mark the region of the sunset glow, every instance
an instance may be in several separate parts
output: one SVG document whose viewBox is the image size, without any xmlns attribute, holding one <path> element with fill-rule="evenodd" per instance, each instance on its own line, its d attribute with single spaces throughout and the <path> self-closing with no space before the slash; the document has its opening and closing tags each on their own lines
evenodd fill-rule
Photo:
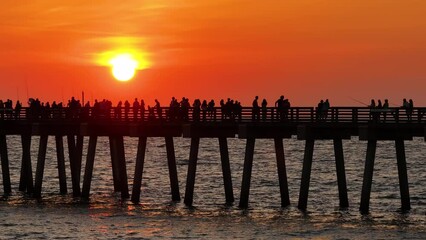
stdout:
<svg viewBox="0 0 426 240">
<path fill-rule="evenodd" d="M 112 73 L 115 78 L 120 81 L 128 81 L 134 77 L 135 73 L 136 70 L 138 66 L 138 62 L 132 58 L 132 56 L 128 54 L 123 54 L 117 56 L 112 59 L 111 59 L 110 63 L 112 66 Z"/>
<path fill-rule="evenodd" d="M 158 99 L 163 103 L 168 102 L 172 96 L 218 100 L 229 97 L 240 100 L 244 105 L 250 105 L 255 95 L 267 99 L 270 106 L 281 94 L 287 96 L 294 105 L 315 105 L 319 99 L 329 98 L 332 105 L 360 105 L 352 99 L 368 103 L 371 98 L 387 98 L 395 105 L 400 104 L 402 98 L 412 98 L 416 105 L 426 104 L 426 98 L 423 92 L 426 87 L 426 52 L 425 17 L 426 1 L 409 0 L 377 1 L 358 0 L 332 1 L 291 0 L 285 1 L 223 0 L 188 1 L 184 0 L 169 1 L 163 0 L 149 1 L 128 0 L 118 5 L 113 1 L 102 1 L 94 7 L 91 2 L 65 0 L 61 1 L 48 0 L 28 2 L 5 0 L 0 11 L 0 84 L 0 95 L 5 98 L 24 100 L 28 97 L 39 97 L 46 101 L 68 98 L 83 91 L 97 99 L 109 98 L 114 102 L 137 97 L 149 100 Z M 124 84 L 116 80 L 111 71 L 127 72 L 127 79 L 133 71 L 111 64 L 111 59 L 126 53 L 137 63 L 132 80 Z"/>
</svg>

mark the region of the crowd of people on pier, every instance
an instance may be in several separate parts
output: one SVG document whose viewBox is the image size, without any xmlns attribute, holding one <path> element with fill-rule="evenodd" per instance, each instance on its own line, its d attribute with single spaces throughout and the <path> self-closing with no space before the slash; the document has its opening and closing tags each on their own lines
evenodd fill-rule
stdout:
<svg viewBox="0 0 426 240">
<path fill-rule="evenodd" d="M 82 119 L 97 119 L 101 118 L 140 121 L 152 121 L 156 120 L 179 121 L 216 121 L 219 117 L 221 121 L 241 121 L 245 110 L 246 118 L 251 114 L 251 119 L 253 122 L 260 121 L 287 121 L 289 118 L 289 112 L 291 108 L 290 101 L 282 95 L 275 101 L 273 107 L 268 107 L 268 103 L 266 99 L 261 100 L 256 95 L 249 110 L 244 109 L 240 101 L 229 98 L 225 100 L 221 98 L 218 107 L 213 99 L 207 100 L 195 99 L 191 104 L 189 98 L 183 97 L 179 100 L 173 96 L 168 106 L 162 106 L 157 98 L 154 105 L 146 105 L 144 100 L 136 98 L 132 103 L 127 100 L 123 102 L 119 101 L 117 105 L 113 105 L 112 101 L 105 99 L 101 101 L 95 100 L 93 106 L 88 100 L 84 105 L 77 99 L 73 97 L 68 100 L 66 104 L 54 101 L 50 104 L 49 102 L 42 102 L 37 98 L 30 98 L 28 101 L 28 107 L 23 111 L 23 104 L 17 100 L 14 107 L 12 100 L 8 99 L 5 101 L 0 100 L 0 119 L 17 119 L 21 118 L 32 119 L 73 119 L 77 118 Z M 383 101 L 372 99 L 369 106 L 370 110 L 370 120 L 378 122 L 382 120 L 386 121 L 387 116 L 395 114 L 396 108 L 390 108 L 388 98 Z M 331 102 L 327 99 L 319 102 L 315 109 L 315 117 L 316 121 L 327 121 Z M 408 100 L 404 99 L 401 108 L 405 110 L 408 121 L 412 120 L 414 106 L 412 98 Z"/>
<path fill-rule="evenodd" d="M 395 116 L 396 112 L 396 110 L 390 108 L 388 99 L 385 99 L 383 103 L 380 99 L 377 102 L 373 99 L 371 99 L 370 105 L 367 106 L 370 108 L 370 120 L 374 121 L 375 122 L 379 122 L 381 121 L 386 122 L 386 121 L 388 114 Z M 404 98 L 402 103 L 401 108 L 405 110 L 406 116 L 408 121 L 412 121 L 412 117 L 414 109 L 414 104 L 412 99 L 406 100 L 408 99 Z"/>
</svg>

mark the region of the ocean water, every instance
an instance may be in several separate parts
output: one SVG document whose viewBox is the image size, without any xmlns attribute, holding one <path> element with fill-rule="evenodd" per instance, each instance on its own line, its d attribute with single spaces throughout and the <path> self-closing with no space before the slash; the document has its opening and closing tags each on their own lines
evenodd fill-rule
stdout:
<svg viewBox="0 0 426 240">
<path fill-rule="evenodd" d="M 316 141 L 314 154 L 307 212 L 297 210 L 304 146 L 304 141 L 293 139 L 284 139 L 285 154 L 291 205 L 281 209 L 278 179 L 273 140 L 257 140 L 256 144 L 249 202 L 249 208 L 245 210 L 238 208 L 246 140 L 228 139 L 235 203 L 231 205 L 226 205 L 217 139 L 201 139 L 194 197 L 194 206 L 189 208 L 181 202 L 172 202 L 171 198 L 164 138 L 148 138 L 141 192 L 141 202 L 135 205 L 128 200 L 121 200 L 119 192 L 114 194 L 108 138 L 98 138 L 90 201 L 83 201 L 69 194 L 60 196 L 54 138 L 49 139 L 42 193 L 42 199 L 33 199 L 18 191 L 21 157 L 20 137 L 7 136 L 13 194 L 0 200 L 0 239 L 149 239 L 153 238 L 176 239 L 184 238 L 205 239 L 228 239 L 232 238 L 257 239 L 426 239 L 426 144 L 422 138 L 406 141 L 406 153 L 412 210 L 408 212 L 401 212 L 395 148 L 392 141 L 378 142 L 370 205 L 370 214 L 364 216 L 358 212 L 366 151 L 366 143 L 355 138 L 343 141 L 349 202 L 350 208 L 339 209 L 337 185 L 332 141 Z M 181 198 L 184 198 L 190 143 L 189 139 L 174 138 Z M 137 146 L 137 138 L 125 138 L 127 168 L 130 191 L 133 179 Z M 33 136 L 32 159 L 34 173 L 38 148 L 38 138 Z M 68 192 L 71 192 L 71 186 L 69 162 L 66 158 Z M 83 173 L 88 140 L 86 137 L 83 161 Z"/>
</svg>

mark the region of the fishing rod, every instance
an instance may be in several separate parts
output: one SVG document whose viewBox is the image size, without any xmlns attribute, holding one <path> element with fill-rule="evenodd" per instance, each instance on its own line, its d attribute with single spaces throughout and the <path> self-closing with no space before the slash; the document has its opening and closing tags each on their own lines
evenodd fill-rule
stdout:
<svg viewBox="0 0 426 240">
<path fill-rule="evenodd" d="M 347 97 L 350 98 L 352 100 L 365 106 L 369 106 L 369 105 L 363 102 L 351 97 Z"/>
</svg>

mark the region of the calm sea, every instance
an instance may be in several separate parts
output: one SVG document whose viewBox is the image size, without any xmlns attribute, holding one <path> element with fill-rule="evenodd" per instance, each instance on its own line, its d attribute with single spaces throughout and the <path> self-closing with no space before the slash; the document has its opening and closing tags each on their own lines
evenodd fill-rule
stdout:
<svg viewBox="0 0 426 240">
<path fill-rule="evenodd" d="M 97 147 L 90 202 L 83 202 L 69 195 L 60 195 L 57 173 L 55 145 L 52 137 L 49 141 L 41 200 L 31 199 L 18 191 L 21 157 L 20 138 L 9 136 L 8 143 L 13 195 L 0 201 L 0 239 L 92 239 L 107 238 L 111 239 L 190 238 L 199 238 L 287 239 L 426 239 L 426 145 L 423 138 L 405 142 L 412 209 L 408 214 L 400 212 L 399 188 L 394 143 L 390 141 L 379 141 L 373 182 L 369 215 L 362 215 L 358 212 L 366 150 L 366 143 L 353 139 L 344 141 L 345 163 L 350 207 L 343 210 L 339 209 L 332 141 L 316 141 L 307 213 L 297 210 L 304 146 L 304 142 L 293 139 L 284 139 L 291 207 L 281 208 L 273 140 L 257 140 L 256 145 L 249 203 L 249 210 L 240 210 L 238 206 L 242 175 L 245 146 L 245 140 L 228 139 L 234 192 L 236 203 L 231 206 L 226 206 L 217 139 L 201 139 L 193 208 L 188 208 L 181 202 L 171 202 L 164 138 L 149 138 L 142 184 L 141 203 L 136 205 L 128 201 L 122 201 L 119 194 L 113 192 L 111 165 L 108 138 L 100 138 Z M 190 144 L 188 139 L 174 138 L 181 194 L 183 199 L 185 187 Z M 130 185 L 133 179 L 137 145 L 137 138 L 125 138 L 127 165 Z M 33 171 L 35 169 L 39 138 L 33 138 L 32 149 Z M 71 193 L 70 167 L 67 160 L 67 185 Z M 84 139 L 86 148 L 88 139 Z M 82 173 L 84 173 L 84 155 Z"/>
</svg>

